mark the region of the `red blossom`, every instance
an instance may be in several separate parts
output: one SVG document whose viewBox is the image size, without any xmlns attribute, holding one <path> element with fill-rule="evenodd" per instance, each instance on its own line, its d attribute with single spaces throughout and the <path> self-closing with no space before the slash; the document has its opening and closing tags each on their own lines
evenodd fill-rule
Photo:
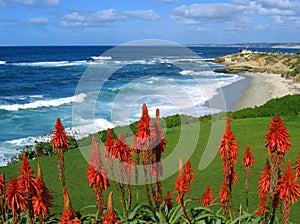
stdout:
<svg viewBox="0 0 300 224">
<path fill-rule="evenodd" d="M 167 191 L 165 198 L 165 202 L 167 206 L 168 210 L 171 210 L 173 205 L 171 196 L 169 191 Z"/>
<path fill-rule="evenodd" d="M 89 165 L 87 173 L 87 179 L 88 177 L 90 183 L 90 187 L 95 186 L 97 186 L 101 188 L 102 189 L 106 189 L 109 187 L 108 174 L 107 170 L 104 165 L 101 159 L 99 151 L 99 146 L 94 137 L 92 139 L 92 151 Z"/>
<path fill-rule="evenodd" d="M 180 156 L 179 163 L 179 170 L 177 178 L 175 185 L 175 192 L 173 193 L 178 194 L 176 201 L 179 205 L 181 202 L 181 201 L 186 193 L 190 192 L 190 186 L 191 182 L 194 178 L 194 172 L 190 165 L 191 164 L 183 166 L 182 163 L 182 159 Z"/>
<path fill-rule="evenodd" d="M 0 173 L 0 196 L 3 195 L 4 195 L 5 191 L 5 177 L 4 173 Z"/>
<path fill-rule="evenodd" d="M 110 192 L 109 196 L 108 197 L 108 204 L 106 213 L 104 219 L 104 224 L 120 224 L 119 219 L 114 210 L 113 205 L 113 192 Z"/>
<path fill-rule="evenodd" d="M 263 196 L 265 197 L 262 197 L 257 207 L 257 209 L 256 216 L 260 216 L 266 213 L 268 208 L 266 201 L 267 199 L 267 195 Z"/>
<path fill-rule="evenodd" d="M 185 178 L 187 182 L 190 182 L 195 180 L 194 171 L 191 166 L 190 160 L 188 159 L 184 167 Z"/>
<path fill-rule="evenodd" d="M 252 167 L 254 163 L 253 154 L 250 149 L 250 147 L 248 144 L 247 147 L 244 153 L 243 160 L 243 164 L 247 167 Z"/>
<path fill-rule="evenodd" d="M 64 127 L 61 122 L 60 118 L 57 118 L 55 126 L 55 130 L 54 128 L 53 133 L 52 142 L 54 147 L 59 148 L 63 148 L 68 149 L 69 147 L 68 142 L 68 138 L 67 133 L 64 128 Z"/>
<path fill-rule="evenodd" d="M 295 164 L 294 168 L 296 172 L 296 177 L 299 177 L 300 175 L 300 157 L 299 157 L 296 162 L 296 166 Z"/>
<path fill-rule="evenodd" d="M 211 190 L 209 185 L 207 185 L 206 190 L 203 195 L 202 200 L 202 206 L 208 206 L 212 203 L 213 199 L 213 194 Z"/>
<path fill-rule="evenodd" d="M 227 117 L 226 122 L 226 128 L 222 139 L 220 143 L 219 148 L 220 149 L 218 153 L 220 154 L 223 160 L 228 160 L 236 163 L 238 151 L 238 145 L 236 141 L 234 140 L 235 138 L 233 133 L 231 129 L 230 123 L 230 119 L 231 118 Z"/>
<path fill-rule="evenodd" d="M 265 145 L 268 149 L 268 154 L 275 151 L 275 152 L 285 154 L 286 151 L 290 149 L 291 144 L 289 140 L 289 134 L 282 119 L 278 116 L 274 116 L 271 122 L 268 126 L 269 130 L 266 135 L 265 137 L 266 141 Z"/>
<path fill-rule="evenodd" d="M 38 177 L 36 180 L 36 188 L 37 194 L 32 199 L 33 203 L 34 215 L 44 218 L 46 213 L 47 213 L 49 217 L 50 214 L 50 212 L 49 208 L 53 206 L 52 202 L 53 198 L 46 186 L 43 180 L 42 176 L 41 167 L 40 163 L 38 163 Z"/>
<path fill-rule="evenodd" d="M 108 127 L 107 132 L 107 137 L 104 150 L 104 155 L 106 160 L 111 161 L 112 161 L 112 159 L 114 152 L 114 140 L 111 133 L 111 131 Z"/>
<path fill-rule="evenodd" d="M 219 194 L 220 204 L 223 205 L 228 205 L 229 200 L 228 199 L 228 191 L 226 182 L 223 181 Z"/>
<path fill-rule="evenodd" d="M 133 144 L 133 148 L 136 152 L 140 152 L 142 150 L 148 150 L 152 149 L 155 145 L 156 136 L 156 132 L 153 125 L 152 121 L 148 113 L 148 110 L 146 104 L 143 104 L 142 109 L 142 115 L 141 117 L 137 128 L 138 128 L 137 132 L 136 132 Z"/>
<path fill-rule="evenodd" d="M 36 188 L 35 183 L 36 179 L 33 175 L 34 171 L 31 168 L 30 164 L 27 159 L 26 155 L 24 152 L 22 159 L 22 163 L 20 169 L 22 171 L 18 172 L 19 176 L 19 184 L 22 190 L 22 193 L 27 196 L 32 195 L 36 195 Z"/>
<path fill-rule="evenodd" d="M 62 217 L 60 219 L 60 223 L 63 224 L 81 224 L 81 221 L 79 220 L 74 220 L 76 217 L 77 216 L 75 211 L 73 209 L 71 205 L 70 198 L 66 188 L 64 186 L 64 209 L 62 213 Z"/>
<path fill-rule="evenodd" d="M 278 179 L 278 183 L 276 189 L 277 190 L 273 193 L 275 194 L 279 193 L 279 196 L 281 200 L 283 200 L 291 202 L 293 205 L 297 199 L 300 195 L 300 191 L 299 187 L 300 185 L 294 175 L 291 168 L 291 163 L 289 159 L 284 175 L 280 178 Z"/>
<path fill-rule="evenodd" d="M 261 173 L 261 176 L 259 178 L 258 185 L 259 193 L 259 197 L 262 198 L 264 197 L 264 195 L 268 194 L 269 190 L 270 190 L 270 186 L 271 172 L 269 161 L 267 160 L 263 171 L 259 172 Z"/>
<path fill-rule="evenodd" d="M 9 183 L 8 188 L 6 192 L 6 200 L 8 204 L 8 206 L 12 211 L 14 213 L 17 211 L 22 210 L 26 210 L 27 206 L 27 202 L 23 195 L 22 194 L 22 189 L 18 182 L 16 178 L 12 178 Z"/>
</svg>

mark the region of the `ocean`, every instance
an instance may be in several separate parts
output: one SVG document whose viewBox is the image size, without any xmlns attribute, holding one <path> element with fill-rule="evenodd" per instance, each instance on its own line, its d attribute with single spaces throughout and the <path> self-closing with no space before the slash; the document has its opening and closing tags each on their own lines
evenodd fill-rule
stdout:
<svg viewBox="0 0 300 224">
<path fill-rule="evenodd" d="M 70 134 L 78 139 L 100 130 L 119 125 L 125 125 L 137 120 L 141 115 L 141 107 L 143 103 L 147 104 L 151 117 L 155 116 L 155 109 L 159 107 L 162 117 L 177 114 L 187 114 L 195 116 L 200 116 L 221 111 L 227 111 L 234 102 L 230 99 L 222 98 L 225 102 L 209 103 L 212 98 L 221 93 L 222 88 L 246 79 L 240 75 L 217 73 L 212 71 L 223 66 L 210 62 L 212 58 L 238 52 L 239 48 L 229 47 L 216 47 L 165 45 L 144 46 L 139 43 L 135 45 L 107 46 L 54 46 L 32 47 L 0 47 L 0 165 L 5 165 L 9 159 L 25 146 L 33 147 L 36 142 L 50 140 L 52 131 L 57 117 L 61 118 L 63 124 Z M 243 89 L 239 88 L 238 90 L 240 96 Z M 267 51 L 272 49 L 259 49 Z"/>
</svg>

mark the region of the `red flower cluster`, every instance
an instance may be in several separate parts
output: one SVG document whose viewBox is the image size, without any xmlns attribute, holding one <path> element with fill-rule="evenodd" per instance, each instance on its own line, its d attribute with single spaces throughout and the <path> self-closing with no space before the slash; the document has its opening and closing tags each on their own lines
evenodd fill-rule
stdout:
<svg viewBox="0 0 300 224">
<path fill-rule="evenodd" d="M 46 213 L 47 213 L 48 217 L 50 214 L 50 207 L 54 206 L 53 205 L 52 202 L 53 198 L 46 186 L 43 180 L 41 168 L 41 164 L 39 162 L 38 164 L 38 175 L 36 181 L 36 195 L 34 195 L 32 199 L 33 201 L 34 215 L 39 217 L 44 218 Z"/>
<path fill-rule="evenodd" d="M 247 147 L 244 153 L 243 160 L 243 164 L 247 167 L 252 167 L 254 163 L 253 154 L 250 149 L 250 147 L 248 144 Z"/>
<path fill-rule="evenodd" d="M 226 128 L 219 146 L 219 150 L 218 154 L 220 154 L 223 161 L 223 169 L 224 177 L 222 185 L 220 191 L 219 196 L 221 205 L 222 204 L 228 206 L 232 199 L 232 184 L 237 182 L 237 174 L 234 167 L 234 164 L 237 160 L 238 149 L 238 145 L 236 141 L 233 133 L 231 129 L 230 120 L 229 116 L 228 118 L 227 116 L 226 123 Z"/>
<path fill-rule="evenodd" d="M 75 211 L 74 210 L 71 205 L 70 198 L 66 188 L 64 188 L 64 209 L 62 213 L 62 217 L 60 219 L 60 223 L 63 224 L 81 224 L 81 221 L 79 220 L 74 220 L 76 217 L 77 216 Z"/>
<path fill-rule="evenodd" d="M 295 164 L 294 168 L 296 172 L 296 178 L 300 177 L 300 157 L 299 157 L 296 162 L 296 166 Z"/>
<path fill-rule="evenodd" d="M 53 133 L 54 134 L 52 138 L 52 142 L 54 147 L 59 148 L 63 148 L 68 149 L 69 147 L 67 137 L 67 133 L 64 128 L 64 127 L 61 122 L 60 118 L 57 118 L 55 126 L 55 130 L 54 128 Z"/>
<path fill-rule="evenodd" d="M 267 160 L 263 171 L 259 172 L 261 173 L 261 175 L 259 178 L 258 185 L 259 194 L 259 198 L 261 198 L 261 200 L 257 208 L 258 208 L 256 215 L 259 216 L 263 214 L 264 214 L 267 209 L 267 205 L 266 201 L 270 190 L 270 188 L 271 170 L 270 165 L 268 160 Z"/>
<path fill-rule="evenodd" d="M 113 207 L 113 196 L 112 198 L 113 193 L 111 191 L 108 197 L 108 204 L 106 213 L 104 219 L 104 224 L 120 224 L 119 219 L 116 214 Z"/>
<path fill-rule="evenodd" d="M 289 159 L 284 175 L 280 178 L 278 180 L 278 184 L 276 189 L 275 194 L 278 193 L 281 200 L 285 200 L 291 202 L 293 205 L 297 199 L 300 195 L 300 191 L 299 187 L 300 185 L 294 175 L 291 168 L 291 163 Z"/>
<path fill-rule="evenodd" d="M 213 194 L 211 190 L 209 185 L 207 185 L 206 190 L 203 195 L 202 200 L 202 206 L 208 206 L 212 203 L 213 199 Z"/>
<path fill-rule="evenodd" d="M 186 193 L 190 192 L 190 188 L 191 180 L 192 182 L 195 178 L 194 175 L 194 171 L 191 167 L 189 159 L 186 164 L 183 166 L 182 158 L 180 158 L 179 161 L 179 170 L 177 178 L 175 185 L 175 192 L 173 193 L 178 194 L 176 201 L 179 205 L 181 202 L 181 201 Z"/>
<path fill-rule="evenodd" d="M 104 165 L 101 159 L 99 150 L 99 146 L 94 137 L 92 139 L 92 149 L 90 161 L 87 173 L 87 177 L 89 181 L 90 185 L 90 187 L 97 186 L 101 188 L 102 189 L 106 189 L 109 187 L 108 174 L 107 170 Z"/>
<path fill-rule="evenodd" d="M 268 149 L 268 154 L 269 154 L 274 151 L 278 153 L 286 154 L 284 153 L 290 148 L 291 144 L 289 141 L 289 134 L 286 128 L 282 119 L 278 116 L 274 116 L 271 122 L 268 127 L 269 127 L 269 131 L 267 133 L 265 137 L 266 141 L 265 145 Z"/>
</svg>

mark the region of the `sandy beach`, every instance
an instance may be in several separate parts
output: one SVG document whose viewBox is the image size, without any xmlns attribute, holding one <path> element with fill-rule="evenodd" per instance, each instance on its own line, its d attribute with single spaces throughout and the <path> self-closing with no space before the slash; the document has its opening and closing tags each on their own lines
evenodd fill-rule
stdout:
<svg viewBox="0 0 300 224">
<path fill-rule="evenodd" d="M 265 104 L 268 101 L 274 98 L 278 98 L 287 95 L 300 94 L 300 83 L 296 83 L 289 79 L 284 78 L 279 74 L 264 73 L 250 72 L 245 72 L 239 75 L 251 78 L 248 88 L 244 92 L 242 97 L 233 105 L 234 110 L 238 110 L 240 109 L 258 106 Z"/>
</svg>

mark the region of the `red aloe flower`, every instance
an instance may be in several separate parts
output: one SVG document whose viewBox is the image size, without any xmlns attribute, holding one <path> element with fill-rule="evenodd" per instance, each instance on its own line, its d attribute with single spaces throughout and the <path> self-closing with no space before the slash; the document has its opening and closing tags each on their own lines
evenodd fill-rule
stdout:
<svg viewBox="0 0 300 224">
<path fill-rule="evenodd" d="M 60 223 L 63 224 L 81 224 L 81 221 L 79 220 L 74 220 L 76 217 L 77 216 L 75 211 L 73 209 L 71 205 L 70 198 L 66 188 L 64 186 L 64 209 L 62 213 L 62 218 L 61 216 Z"/>
<path fill-rule="evenodd" d="M 23 195 L 22 194 L 22 189 L 18 182 L 16 178 L 12 178 L 9 183 L 8 188 L 6 192 L 6 200 L 8 204 L 8 206 L 12 211 L 14 213 L 18 212 L 27 208 L 27 202 Z"/>
<path fill-rule="evenodd" d="M 296 162 L 296 166 L 295 164 L 294 168 L 296 172 L 296 177 L 297 179 L 300 175 L 300 157 L 299 157 Z"/>
<path fill-rule="evenodd" d="M 286 151 L 290 149 L 291 144 L 289 140 L 289 134 L 282 119 L 278 116 L 274 116 L 270 124 L 268 125 L 269 129 L 265 137 L 266 141 L 265 145 L 268 149 L 268 154 L 269 154 L 274 151 L 280 153 L 285 154 Z"/>
<path fill-rule="evenodd" d="M 247 147 L 244 153 L 243 160 L 244 161 L 242 161 L 246 168 L 246 178 L 245 182 L 246 198 L 246 207 L 248 210 L 249 202 L 249 191 L 250 173 L 250 167 L 252 167 L 254 163 L 253 154 L 250 149 L 250 147 L 248 144 Z"/>
<path fill-rule="evenodd" d="M 108 174 L 107 170 L 104 165 L 100 156 L 99 151 L 99 146 L 94 137 L 92 139 L 92 151 L 89 165 L 87 174 L 87 178 L 88 178 L 90 183 L 90 187 L 97 186 L 101 188 L 102 189 L 106 189 L 109 187 Z"/>
<path fill-rule="evenodd" d="M 104 155 L 106 160 L 109 161 L 109 165 L 112 170 L 113 168 L 113 162 L 114 146 L 114 140 L 111 133 L 111 131 L 108 127 L 107 132 L 107 137 L 104 150 Z"/>
<path fill-rule="evenodd" d="M 268 196 L 270 189 L 271 183 L 270 185 L 271 177 L 271 170 L 270 165 L 268 160 L 266 160 L 266 163 L 263 171 L 259 172 L 261 173 L 261 177 L 260 175 L 258 183 L 259 196 L 257 196 L 261 199 L 257 207 L 258 211 L 257 211 L 256 215 L 259 216 L 263 214 L 268 210 L 267 201 Z"/>
<path fill-rule="evenodd" d="M 168 210 L 171 210 L 173 205 L 171 196 L 169 191 L 167 191 L 166 194 L 165 198 L 165 202 L 167 206 Z"/>
<path fill-rule="evenodd" d="M 3 195 L 4 195 L 5 191 L 5 177 L 4 173 L 0 173 L 0 196 Z"/>
<path fill-rule="evenodd" d="M 244 153 L 243 160 L 243 164 L 247 167 L 252 167 L 254 163 L 253 154 L 250 149 L 250 147 L 248 144 L 247 147 Z"/>
<path fill-rule="evenodd" d="M 52 142 L 54 147 L 59 148 L 63 148 L 68 149 L 69 147 L 68 142 L 68 138 L 67 133 L 64 128 L 64 127 L 61 122 L 60 118 L 57 118 L 55 126 L 55 130 L 54 128 L 53 133 L 54 134 L 52 138 Z"/>
<path fill-rule="evenodd" d="M 4 173 L 0 173 L 0 223 L 1 221 L 1 220 L 5 220 L 5 212 L 6 214 L 5 209 L 6 211 L 5 204 L 5 192 L 6 186 L 5 181 L 5 177 Z M 3 216 L 3 219 L 2 218 Z"/>
<path fill-rule="evenodd" d="M 33 203 L 34 215 L 38 216 L 42 219 L 44 219 L 46 213 L 47 213 L 49 217 L 50 213 L 50 209 L 48 208 L 52 207 L 53 204 L 52 203 L 53 198 L 46 186 L 43 180 L 41 168 L 41 164 L 39 162 L 38 165 L 38 176 L 36 182 L 36 192 L 37 192 L 36 196 L 33 197 Z"/>
<path fill-rule="evenodd" d="M 291 163 L 289 159 L 285 172 L 285 173 L 282 177 L 278 179 L 278 184 L 275 193 L 279 193 L 279 196 L 281 200 L 285 200 L 291 202 L 293 205 L 297 199 L 300 195 L 300 191 L 299 188 L 300 184 L 297 181 L 294 174 L 293 173 L 291 167 Z"/>
<path fill-rule="evenodd" d="M 223 205 L 227 206 L 229 201 L 228 197 L 228 193 L 227 186 L 226 182 L 223 181 L 219 194 L 220 204 Z"/>
<path fill-rule="evenodd" d="M 279 194 L 279 197 L 282 201 L 282 222 L 283 224 L 287 224 L 289 220 L 290 210 L 290 203 L 294 204 L 297 200 L 300 195 L 300 191 L 299 187 L 300 185 L 294 175 L 291 168 L 291 163 L 289 159 L 285 172 L 285 173 L 282 177 L 278 179 L 278 184 L 274 193 L 275 194 Z"/>
<path fill-rule="evenodd" d="M 113 192 L 110 192 L 109 196 L 108 197 L 108 204 L 106 213 L 104 219 L 104 224 L 120 224 L 119 219 L 114 210 L 113 205 Z"/>
<path fill-rule="evenodd" d="M 109 187 L 108 174 L 107 170 L 104 165 L 101 159 L 99 151 L 99 146 L 94 137 L 92 139 L 92 151 L 89 166 L 87 169 L 87 179 L 88 177 L 90 183 L 90 187 L 93 187 L 97 202 L 97 205 L 100 217 L 102 217 L 104 202 L 102 192 L 103 189 L 107 189 Z"/>
<path fill-rule="evenodd" d="M 212 203 L 213 199 L 213 194 L 211 190 L 209 185 L 207 185 L 206 191 L 204 193 L 202 199 L 202 206 L 208 206 Z"/>
<path fill-rule="evenodd" d="M 191 166 L 190 160 L 188 159 L 184 167 L 185 178 L 187 182 L 190 182 L 195 180 L 194 171 Z"/>
<path fill-rule="evenodd" d="M 22 163 L 20 168 L 21 172 L 18 172 L 19 176 L 19 184 L 22 190 L 23 194 L 27 196 L 28 198 L 31 194 L 31 196 L 36 195 L 35 177 L 33 175 L 34 171 L 31 168 L 30 164 L 27 159 L 26 155 L 24 152 L 22 159 Z"/>
<path fill-rule="evenodd" d="M 219 195 L 220 201 L 221 204 L 227 206 L 225 209 L 227 209 L 226 213 L 230 215 L 230 211 L 232 208 L 232 187 L 233 183 L 237 183 L 237 179 L 238 179 L 234 164 L 237 160 L 238 148 L 239 148 L 234 136 L 233 132 L 232 132 L 230 123 L 230 119 L 231 118 L 227 117 L 226 122 L 226 128 L 221 141 L 219 145 L 219 150 L 218 154 L 220 154 L 223 161 L 223 167 L 224 177 L 222 185 L 220 191 Z"/>
<path fill-rule="evenodd" d="M 218 153 L 221 154 L 222 159 L 225 160 L 229 160 L 236 163 L 238 151 L 238 145 L 236 141 L 234 140 L 235 138 L 233 133 L 231 129 L 230 123 L 230 119 L 231 118 L 227 117 L 226 122 L 226 128 L 222 139 L 220 143 L 219 148 L 220 149 Z"/>
<path fill-rule="evenodd" d="M 58 159 L 59 177 L 60 181 L 63 187 L 65 186 L 64 161 L 64 149 L 68 149 L 69 148 L 68 141 L 67 133 L 64 129 L 64 127 L 61 122 L 60 118 L 57 118 L 55 126 L 55 128 L 53 131 L 54 136 L 53 134 L 52 140 L 53 146 L 57 149 L 58 155 Z"/>
<path fill-rule="evenodd" d="M 190 186 L 191 182 L 194 178 L 193 170 L 190 165 L 190 162 L 187 166 L 187 163 L 184 167 L 182 164 L 182 159 L 180 156 L 179 163 L 179 170 L 177 178 L 175 185 L 175 192 L 173 193 L 178 194 L 176 201 L 179 205 L 181 202 L 181 201 L 186 193 L 190 192 Z"/>
<path fill-rule="evenodd" d="M 132 162 L 132 158 L 131 156 L 132 154 L 131 149 L 126 141 L 126 140 L 123 134 L 120 134 L 117 139 L 117 140 L 114 144 L 114 151 L 113 156 L 120 161 L 127 162 L 125 163 L 130 163 Z"/>
<path fill-rule="evenodd" d="M 258 185 L 259 193 L 259 197 L 262 198 L 266 193 L 267 195 L 270 189 L 270 185 L 271 171 L 269 161 L 267 160 L 263 171 L 260 172 L 262 176 L 259 177 Z"/>
</svg>

